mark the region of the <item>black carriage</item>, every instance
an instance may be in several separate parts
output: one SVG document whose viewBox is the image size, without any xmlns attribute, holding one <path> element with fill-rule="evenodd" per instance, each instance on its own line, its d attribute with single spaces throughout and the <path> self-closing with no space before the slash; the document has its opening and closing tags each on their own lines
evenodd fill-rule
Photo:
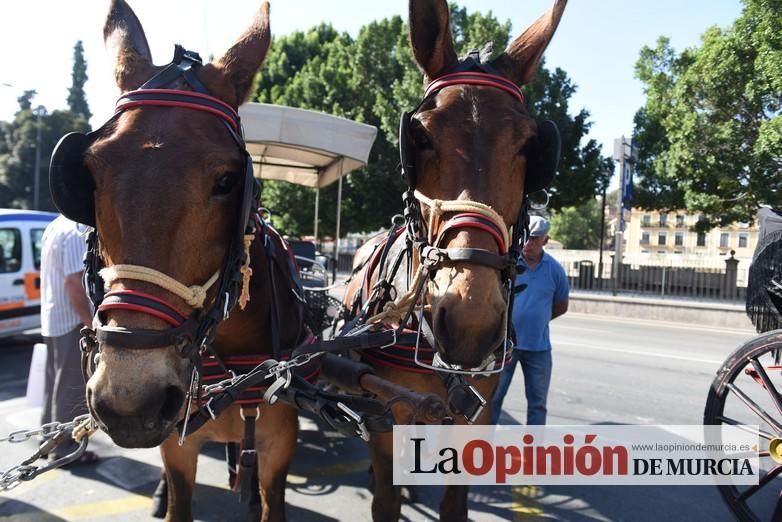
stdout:
<svg viewBox="0 0 782 522">
<path fill-rule="evenodd" d="M 758 214 L 760 232 L 750 271 L 746 306 L 748 314 L 760 335 L 736 349 L 720 367 L 709 391 L 704 414 L 704 425 L 736 426 L 757 435 L 760 446 L 750 455 L 759 457 L 758 484 L 753 486 L 719 485 L 720 493 L 736 517 L 741 521 L 782 520 L 782 396 L 780 392 L 782 388 L 782 211 L 763 207 Z"/>
</svg>

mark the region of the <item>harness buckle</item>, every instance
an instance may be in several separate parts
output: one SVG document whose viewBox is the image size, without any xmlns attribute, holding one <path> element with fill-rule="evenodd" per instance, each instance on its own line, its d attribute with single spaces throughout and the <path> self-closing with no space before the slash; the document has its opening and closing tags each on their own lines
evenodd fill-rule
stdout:
<svg viewBox="0 0 782 522">
<path fill-rule="evenodd" d="M 392 331 L 391 329 L 392 335 L 392 340 L 390 343 L 380 346 L 379 349 L 381 349 L 396 345 L 398 340 L 398 331 L 397 329 L 393 329 Z"/>
<path fill-rule="evenodd" d="M 263 395 L 264 401 L 270 405 L 275 404 L 279 398 L 277 395 L 280 389 L 287 388 L 290 384 L 292 378 L 292 374 L 289 368 L 285 367 L 284 369 L 285 373 L 285 378 L 279 373 L 276 374 L 277 376 L 276 380 L 270 385 L 267 388 Z"/>
<path fill-rule="evenodd" d="M 365 442 L 369 442 L 369 433 L 365 425 L 362 415 L 350 408 L 342 402 L 337 402 L 337 408 L 341 410 L 346 414 L 346 416 L 356 424 L 356 434 L 360 436 Z"/>
<path fill-rule="evenodd" d="M 204 407 L 207 411 L 212 420 L 216 420 L 217 416 L 214 410 L 213 411 L 212 403 L 216 396 L 212 396 L 206 403 Z"/>
<path fill-rule="evenodd" d="M 427 245 L 425 245 L 421 252 L 422 263 L 429 269 L 439 268 L 441 264 L 448 259 L 448 255 L 446 251 L 438 247 Z"/>
</svg>

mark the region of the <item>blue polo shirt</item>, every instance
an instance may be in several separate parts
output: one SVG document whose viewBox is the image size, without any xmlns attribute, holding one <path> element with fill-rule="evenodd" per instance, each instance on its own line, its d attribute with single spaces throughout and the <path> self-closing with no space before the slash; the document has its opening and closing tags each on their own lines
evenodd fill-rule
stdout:
<svg viewBox="0 0 782 522">
<path fill-rule="evenodd" d="M 531 351 L 542 351 L 551 350 L 551 345 L 549 331 L 553 303 L 567 300 L 569 295 L 568 279 L 564 270 L 556 260 L 544 251 L 541 261 L 533 270 L 526 268 L 522 274 L 516 276 L 515 287 L 526 283 L 527 287 L 522 291 L 515 294 L 512 322 L 516 333 L 516 348 Z M 526 267 L 526 263 L 522 258 L 521 263 Z"/>
</svg>

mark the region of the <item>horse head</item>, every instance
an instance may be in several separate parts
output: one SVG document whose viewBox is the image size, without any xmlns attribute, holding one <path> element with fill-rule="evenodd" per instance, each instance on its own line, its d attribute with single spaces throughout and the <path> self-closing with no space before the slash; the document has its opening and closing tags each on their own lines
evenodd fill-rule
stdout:
<svg viewBox="0 0 782 522">
<path fill-rule="evenodd" d="M 445 363 L 476 368 L 506 340 L 508 301 L 510 294 L 501 259 L 506 257 L 515 236 L 508 231 L 523 227 L 520 219 L 524 194 L 544 187 L 555 171 L 559 145 L 557 129 L 551 123 L 538 125 L 525 108 L 520 88 L 533 78 L 543 53 L 556 30 L 567 0 L 557 0 L 553 8 L 517 37 L 499 57 L 486 63 L 475 53 L 461 61 L 457 58 L 450 29 L 448 7 L 445 0 L 411 0 L 409 13 L 410 41 L 415 60 L 424 75 L 425 94 L 420 104 L 403 118 L 400 133 L 400 148 L 408 184 L 420 210 L 423 243 L 436 247 L 447 259 L 439 265 L 428 287 L 430 298 L 430 322 L 437 351 Z"/>
<path fill-rule="evenodd" d="M 194 356 L 199 356 L 202 319 L 222 319 L 229 300 L 222 281 L 233 274 L 226 267 L 238 234 L 241 238 L 253 187 L 246 183 L 252 176 L 235 109 L 249 96 L 253 79 L 270 45 L 268 3 L 263 4 L 249 27 L 219 61 L 201 66 L 199 57 L 178 47 L 174 62 L 168 66 L 154 66 L 143 28 L 131 8 L 122 0 L 113 0 L 104 27 L 104 40 L 116 57 L 115 78 L 122 93 L 114 118 L 92 134 L 64 137 L 53 157 L 51 177 L 54 197 L 62 211 L 96 227 L 98 251 L 107 293 L 98 311 L 100 358 L 87 384 L 87 401 L 94 418 L 119 446 L 148 447 L 159 444 L 170 434 L 184 410 Z M 70 208 L 78 200 L 80 208 Z"/>
</svg>

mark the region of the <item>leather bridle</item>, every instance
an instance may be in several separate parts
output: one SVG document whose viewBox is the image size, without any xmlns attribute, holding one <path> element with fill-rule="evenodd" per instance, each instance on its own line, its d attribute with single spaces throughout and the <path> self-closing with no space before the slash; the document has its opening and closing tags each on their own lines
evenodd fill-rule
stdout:
<svg viewBox="0 0 782 522">
<path fill-rule="evenodd" d="M 138 89 L 124 94 L 118 100 L 114 116 L 102 127 L 88 136 L 94 139 L 125 112 L 139 108 L 174 107 L 208 113 L 219 119 L 240 151 L 245 166 L 240 198 L 241 203 L 232 237 L 220 268 L 203 286 L 187 287 L 167 275 L 152 268 L 126 265 L 105 268 L 100 257 L 98 231 L 94 227 L 89 234 L 84 276 L 85 286 L 96 310 L 93 327 L 82 329 L 83 368 L 87 379 L 94 369 L 94 357 L 102 344 L 128 349 L 151 349 L 174 346 L 180 356 L 190 361 L 194 369 L 200 368 L 201 356 L 207 351 L 219 361 L 211 346 L 217 325 L 228 316 L 237 303 L 244 285 L 248 285 L 247 268 L 249 257 L 249 242 L 257 235 L 256 215 L 259 186 L 253 175 L 252 161 L 246 150 L 239 115 L 233 107 L 210 95 L 193 73 L 201 64 L 200 56 L 177 46 L 173 62 Z M 133 279 L 152 284 L 185 300 L 193 310 L 188 316 L 162 298 L 134 290 L 119 290 L 104 294 L 104 283 L 112 283 L 111 279 Z M 170 327 L 163 330 L 106 326 L 106 313 L 113 310 L 127 310 L 143 313 L 164 320 Z M 188 85 L 193 91 L 169 87 L 180 81 Z M 206 302 L 207 291 L 217 285 L 210 303 Z M 187 301 L 188 291 L 192 291 L 192 301 Z M 67 135 L 60 144 L 66 144 Z M 110 273 L 109 281 L 103 280 Z"/>
<path fill-rule="evenodd" d="M 501 372 L 511 343 L 512 287 L 521 250 L 522 238 L 528 226 L 529 217 L 525 196 L 522 203 L 516 222 L 510 231 L 500 215 L 487 205 L 477 202 L 458 200 L 445 201 L 429 198 L 417 189 L 417 173 L 414 148 L 408 137 L 411 119 L 424 105 L 446 87 L 454 85 L 473 85 L 491 87 L 511 96 L 520 104 L 524 103 L 523 93 L 513 82 L 501 76 L 489 65 L 482 63 L 474 52 L 449 73 L 435 79 L 426 87 L 424 97 L 413 110 L 402 115 L 400 127 L 400 152 L 403 174 L 408 186 L 403 197 L 408 248 L 418 254 L 419 261 L 426 267 L 426 280 L 432 279 L 437 271 L 456 262 L 476 264 L 499 271 L 505 292 L 506 310 L 506 336 L 501 348 L 494 351 L 476 368 L 467 369 L 446 363 L 436 356 L 432 367 L 419 361 L 418 352 L 422 336 L 434 348 L 434 335 L 422 310 L 418 314 L 418 336 L 415 355 L 418 365 L 441 372 L 467 374 L 484 374 Z M 497 252 L 476 248 L 443 248 L 444 239 L 447 233 L 458 229 L 467 229 L 488 233 L 497 245 Z M 424 225 L 422 204 L 429 208 L 429 225 Z M 422 282 L 422 288 L 416 298 L 422 302 L 425 298 L 426 283 Z M 498 359 L 504 363 L 493 369 L 486 370 Z M 437 217 L 442 222 L 437 228 Z M 447 214 L 452 214 L 446 219 L 442 219 Z"/>
</svg>

